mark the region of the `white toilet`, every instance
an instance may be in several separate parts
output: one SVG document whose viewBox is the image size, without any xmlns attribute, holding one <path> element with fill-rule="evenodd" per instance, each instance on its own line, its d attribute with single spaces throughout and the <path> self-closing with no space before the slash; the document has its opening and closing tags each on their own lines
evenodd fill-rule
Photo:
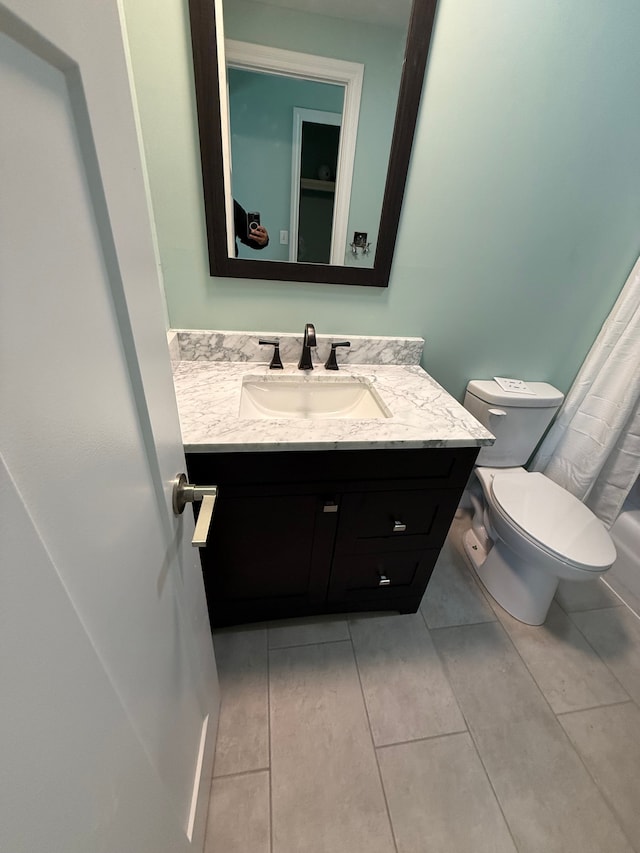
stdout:
<svg viewBox="0 0 640 853">
<path fill-rule="evenodd" d="M 480 450 L 468 492 L 474 511 L 471 529 L 464 536 L 464 547 L 482 584 L 499 604 L 516 619 L 536 626 L 544 622 L 560 579 L 579 581 L 596 579 L 610 568 L 616 557 L 614 544 L 604 525 L 581 501 L 540 473 L 528 472 L 523 468 L 563 400 L 562 393 L 545 382 L 526 382 L 533 395 L 523 395 L 505 391 L 493 380 L 475 380 L 468 383 L 463 405 L 497 437 L 494 445 Z"/>
</svg>

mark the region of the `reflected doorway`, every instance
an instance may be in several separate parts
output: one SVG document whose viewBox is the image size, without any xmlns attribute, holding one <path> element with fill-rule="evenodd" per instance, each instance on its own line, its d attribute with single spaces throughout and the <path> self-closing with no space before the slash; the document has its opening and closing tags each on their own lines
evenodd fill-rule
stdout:
<svg viewBox="0 0 640 853">
<path fill-rule="evenodd" d="M 294 134 L 292 150 L 292 204 L 290 261 L 331 264 L 336 230 L 336 220 L 334 215 L 341 123 L 341 114 L 295 108 L 294 113 Z"/>
</svg>

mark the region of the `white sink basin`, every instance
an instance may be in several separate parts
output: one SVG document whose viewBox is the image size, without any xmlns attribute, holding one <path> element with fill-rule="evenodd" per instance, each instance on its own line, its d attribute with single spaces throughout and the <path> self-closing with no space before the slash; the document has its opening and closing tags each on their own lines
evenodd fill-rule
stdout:
<svg viewBox="0 0 640 853">
<path fill-rule="evenodd" d="M 288 376 L 246 376 L 243 381 L 240 400 L 239 417 L 257 419 L 291 418 L 304 419 L 355 419 L 388 418 L 391 414 L 374 389 L 370 381 L 363 377 Z"/>
</svg>

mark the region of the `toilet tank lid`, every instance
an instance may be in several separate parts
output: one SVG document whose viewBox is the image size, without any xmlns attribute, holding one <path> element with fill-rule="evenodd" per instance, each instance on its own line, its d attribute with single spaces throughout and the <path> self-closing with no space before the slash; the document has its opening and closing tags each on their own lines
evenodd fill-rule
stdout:
<svg viewBox="0 0 640 853">
<path fill-rule="evenodd" d="M 548 383 L 526 381 L 526 385 L 535 393 L 530 395 L 505 391 L 493 380 L 471 380 L 467 386 L 467 392 L 485 402 L 507 406 L 529 407 L 533 408 L 556 407 L 560 405 L 564 398 L 564 394 Z"/>
</svg>

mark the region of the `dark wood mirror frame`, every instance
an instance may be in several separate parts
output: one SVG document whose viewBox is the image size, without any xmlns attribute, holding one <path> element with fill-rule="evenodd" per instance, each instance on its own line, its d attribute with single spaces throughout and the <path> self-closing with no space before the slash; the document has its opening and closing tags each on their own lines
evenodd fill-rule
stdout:
<svg viewBox="0 0 640 853">
<path fill-rule="evenodd" d="M 189 0 L 192 46 L 203 180 L 204 200 L 211 275 L 238 278 L 388 287 L 389 278 L 429 48 L 438 0 L 414 0 L 410 18 L 392 140 L 374 264 L 373 268 L 228 258 L 227 245 L 218 70 L 214 0 Z"/>
</svg>

